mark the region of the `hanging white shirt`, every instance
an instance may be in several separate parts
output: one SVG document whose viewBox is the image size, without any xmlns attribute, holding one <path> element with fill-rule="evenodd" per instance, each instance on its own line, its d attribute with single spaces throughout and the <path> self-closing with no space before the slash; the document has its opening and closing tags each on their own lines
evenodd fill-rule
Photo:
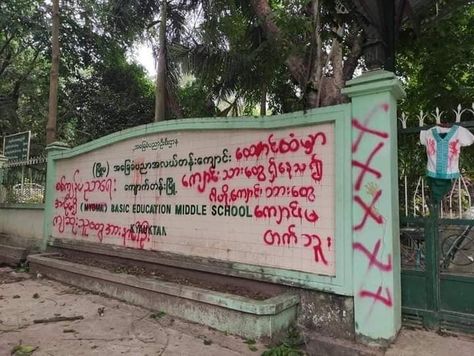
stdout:
<svg viewBox="0 0 474 356">
<path fill-rule="evenodd" d="M 470 131 L 463 127 L 454 124 L 451 128 L 436 126 L 428 130 L 424 130 L 420 131 L 420 141 L 422 145 L 426 146 L 426 151 L 428 160 L 427 165 L 427 176 L 434 178 L 445 179 L 459 178 L 459 167 L 460 147 L 464 146 L 468 146 L 474 143 L 474 136 Z"/>
</svg>

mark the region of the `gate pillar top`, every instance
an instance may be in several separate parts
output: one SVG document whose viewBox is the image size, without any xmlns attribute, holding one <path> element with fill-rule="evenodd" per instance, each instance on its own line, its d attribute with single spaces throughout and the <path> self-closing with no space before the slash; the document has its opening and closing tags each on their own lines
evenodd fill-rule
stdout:
<svg viewBox="0 0 474 356">
<path fill-rule="evenodd" d="M 345 87 L 342 91 L 342 93 L 352 98 L 354 97 L 371 95 L 371 94 L 383 92 L 387 92 L 394 96 L 396 100 L 404 98 L 405 94 L 400 82 L 396 77 L 394 73 L 383 70 L 377 70 L 375 71 L 371 71 L 365 72 L 360 76 L 354 79 L 347 81 Z"/>
<path fill-rule="evenodd" d="M 354 308 L 356 333 L 358 340 L 367 343 L 387 344 L 396 337 L 401 325 L 401 307 L 398 196 L 397 114 L 397 100 L 404 96 L 403 89 L 393 73 L 380 70 L 363 73 L 360 77 L 348 82 L 342 92 L 351 98 L 352 144 L 352 231 Z"/>
<path fill-rule="evenodd" d="M 45 150 L 49 153 L 48 154 L 51 152 L 52 153 L 63 150 L 66 150 L 70 148 L 66 143 L 56 141 L 46 146 Z"/>
</svg>

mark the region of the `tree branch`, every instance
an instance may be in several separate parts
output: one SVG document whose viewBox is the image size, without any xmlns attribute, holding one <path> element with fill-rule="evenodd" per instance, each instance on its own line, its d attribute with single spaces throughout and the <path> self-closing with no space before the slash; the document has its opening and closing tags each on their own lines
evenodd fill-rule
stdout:
<svg viewBox="0 0 474 356">
<path fill-rule="evenodd" d="M 362 55 L 363 49 L 363 45 L 365 38 L 364 34 L 357 25 L 353 25 L 350 31 L 352 35 L 350 36 L 348 41 L 350 44 L 350 52 L 344 62 L 343 73 L 343 80 L 347 81 L 351 79 L 358 64 L 359 60 Z"/>
<path fill-rule="evenodd" d="M 146 25 L 146 30 L 148 30 L 153 27 L 157 24 L 161 22 L 160 21 L 162 20 L 158 19 L 156 20 L 155 20 L 151 22 Z"/>
<path fill-rule="evenodd" d="M 11 63 L 11 58 L 12 56 L 10 51 L 7 55 L 5 60 L 1 63 L 0 68 L 0 77 L 6 69 Z"/>
<path fill-rule="evenodd" d="M 287 41 L 283 38 L 281 29 L 275 24 L 273 13 L 267 0 L 251 0 L 251 6 L 260 23 L 260 24 L 265 35 L 269 41 L 277 43 L 285 48 L 287 45 Z M 304 90 L 307 79 L 307 72 L 305 63 L 302 57 L 294 54 L 290 54 L 285 62 L 293 78 L 299 83 L 300 87 Z"/>
<path fill-rule="evenodd" d="M 15 33 L 14 33 L 8 38 L 7 38 L 5 42 L 0 49 L 0 56 L 1 56 L 8 46 L 14 37 Z"/>
</svg>

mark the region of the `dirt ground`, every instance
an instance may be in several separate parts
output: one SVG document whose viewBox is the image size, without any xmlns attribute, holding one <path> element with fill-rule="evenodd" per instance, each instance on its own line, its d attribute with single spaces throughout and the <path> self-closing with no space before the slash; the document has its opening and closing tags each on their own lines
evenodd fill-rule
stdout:
<svg viewBox="0 0 474 356">
<path fill-rule="evenodd" d="M 257 290 L 253 289 L 249 286 L 235 285 L 231 283 L 216 283 L 216 281 L 209 281 L 202 278 L 197 278 L 191 273 L 184 269 L 178 273 L 174 271 L 164 271 L 158 266 L 154 267 L 149 264 L 146 267 L 135 260 L 133 264 L 124 264 L 122 260 L 100 256 L 85 257 L 84 254 L 74 253 L 52 255 L 48 257 L 57 259 L 103 269 L 113 273 L 124 273 L 148 278 L 161 280 L 187 286 L 193 286 L 199 288 L 207 289 L 224 293 L 228 293 L 250 298 L 257 300 L 263 300 L 277 295 L 269 290 Z"/>
<path fill-rule="evenodd" d="M 148 355 L 181 356 L 217 356 L 260 355 L 267 348 L 259 343 L 249 345 L 249 341 L 169 316 L 162 312 L 154 312 L 127 304 L 114 299 L 94 294 L 47 279 L 16 271 L 8 267 L 2 267 L 0 271 L 0 356 L 10 356 L 15 348 L 21 345 L 26 349 L 34 350 L 33 356 L 119 355 L 142 356 Z M 429 331 L 403 329 L 395 343 L 386 351 L 386 356 L 448 356 L 452 355 L 467 356 L 474 355 L 474 335 L 442 335 Z M 61 317 L 79 319 L 75 320 L 57 321 Z M 25 356 L 30 354 L 16 352 L 16 356 Z M 51 318 L 56 321 L 37 323 Z"/>
<path fill-rule="evenodd" d="M 32 278 L 28 273 L 18 273 L 7 267 L 0 268 L 0 356 L 10 355 L 15 346 L 19 345 L 35 347 L 34 356 L 117 355 L 191 355 L 195 356 L 252 355 L 259 355 L 266 349 L 262 344 L 249 345 L 248 341 L 166 315 L 130 305 L 113 299 L 93 294 L 43 278 Z M 71 321 L 60 321 L 45 323 L 35 323 L 34 321 L 59 317 L 82 317 L 82 319 Z"/>
</svg>

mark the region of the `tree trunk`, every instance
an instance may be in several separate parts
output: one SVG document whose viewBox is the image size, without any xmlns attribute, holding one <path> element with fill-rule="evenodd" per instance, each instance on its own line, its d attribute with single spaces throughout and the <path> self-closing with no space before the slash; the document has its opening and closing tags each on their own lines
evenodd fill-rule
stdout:
<svg viewBox="0 0 474 356">
<path fill-rule="evenodd" d="M 266 116 L 267 96 L 267 92 L 266 87 L 264 84 L 262 87 L 260 105 L 260 116 Z"/>
<path fill-rule="evenodd" d="M 46 144 L 48 145 L 56 140 L 57 113 L 58 95 L 58 84 L 59 62 L 60 51 L 59 42 L 59 27 L 60 23 L 59 18 L 59 0 L 53 0 L 52 15 L 52 61 L 50 75 L 49 107 L 48 120 L 46 127 Z"/>
<path fill-rule="evenodd" d="M 320 99 L 322 87 L 322 71 L 323 67 L 322 60 L 322 43 L 320 31 L 321 31 L 321 21 L 320 17 L 321 9 L 321 5 L 319 0 L 312 0 L 311 4 L 312 26 L 313 26 L 312 33 L 312 39 L 310 60 L 311 60 L 310 64 L 308 67 L 307 81 L 305 91 L 306 95 L 305 102 L 306 107 L 314 108 L 320 106 Z"/>
<path fill-rule="evenodd" d="M 155 111 L 154 122 L 164 121 L 166 117 L 166 46 L 166 21 L 167 17 L 166 10 L 166 0 L 162 0 L 160 8 L 160 17 L 159 40 L 159 47 L 157 65 L 156 87 L 155 90 Z"/>
<path fill-rule="evenodd" d="M 306 94 L 305 103 L 307 108 L 332 105 L 342 102 L 344 99 L 340 91 L 345 81 L 351 78 L 360 58 L 362 50 L 363 35 L 359 32 L 357 27 L 352 29 L 347 46 L 350 48 L 348 53 L 342 53 L 342 45 L 334 33 L 331 53 L 325 55 L 320 32 L 321 28 L 321 0 L 311 0 L 310 6 L 313 18 L 313 28 L 311 52 L 304 55 L 291 51 L 291 40 L 287 39 L 278 25 L 268 0 L 250 0 L 251 6 L 267 39 L 279 47 L 290 48 L 288 56 L 285 63 L 292 77 L 298 84 L 302 92 Z M 332 68 L 332 75 L 325 73 L 324 68 Z M 327 60 L 322 57 L 326 56 Z"/>
<path fill-rule="evenodd" d="M 290 42 L 283 37 L 281 29 L 277 26 L 270 6 L 268 0 L 251 0 L 251 6 L 260 23 L 264 33 L 268 40 L 279 44 L 277 45 L 288 46 Z M 306 67 L 302 57 L 294 54 L 289 54 L 289 55 L 285 62 L 293 78 L 297 81 L 301 88 L 303 88 L 307 80 Z"/>
</svg>

